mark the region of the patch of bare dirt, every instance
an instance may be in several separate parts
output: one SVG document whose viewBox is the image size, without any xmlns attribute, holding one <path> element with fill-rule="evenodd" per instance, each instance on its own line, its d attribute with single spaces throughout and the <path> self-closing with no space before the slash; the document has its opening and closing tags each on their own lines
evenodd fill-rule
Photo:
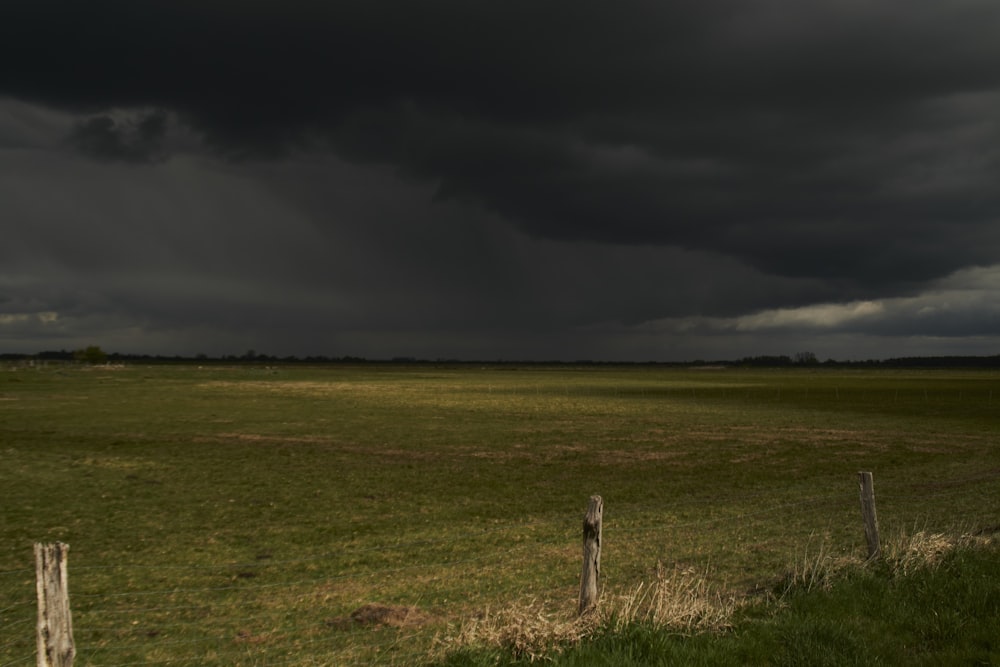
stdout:
<svg viewBox="0 0 1000 667">
<path fill-rule="evenodd" d="M 330 627 L 340 630 L 346 630 L 358 627 L 383 627 L 406 628 L 418 627 L 427 623 L 432 618 L 427 614 L 413 607 L 370 603 L 356 609 L 348 616 L 329 619 L 325 623 Z"/>
</svg>

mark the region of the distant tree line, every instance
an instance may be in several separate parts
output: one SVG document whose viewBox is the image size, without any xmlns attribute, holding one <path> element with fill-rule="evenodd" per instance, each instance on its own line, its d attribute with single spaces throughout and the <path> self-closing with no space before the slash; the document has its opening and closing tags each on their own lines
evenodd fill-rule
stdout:
<svg viewBox="0 0 1000 667">
<path fill-rule="evenodd" d="M 463 360 L 447 358 L 423 359 L 406 356 L 398 356 L 386 359 L 371 359 L 354 356 L 279 356 L 263 354 L 250 350 L 241 355 L 234 354 L 218 356 L 199 354 L 192 356 L 107 353 L 98 346 L 93 345 L 77 350 L 42 351 L 36 354 L 12 353 L 0 353 L 0 360 L 11 361 L 38 360 L 85 364 L 126 363 L 166 364 L 172 363 L 225 364 L 294 364 L 313 365 L 336 364 L 446 364 L 451 365 L 484 364 L 500 366 L 532 366 L 553 365 L 576 366 L 641 366 L 688 367 L 710 366 L 780 368 L 789 367 L 874 367 L 897 368 L 1000 368 L 1000 355 L 984 356 L 938 356 L 839 361 L 831 359 L 820 362 L 812 352 L 800 352 L 793 355 L 761 355 L 732 360 L 705 361 L 701 359 L 683 362 L 610 362 L 587 360 L 564 361 L 488 360 Z"/>
</svg>

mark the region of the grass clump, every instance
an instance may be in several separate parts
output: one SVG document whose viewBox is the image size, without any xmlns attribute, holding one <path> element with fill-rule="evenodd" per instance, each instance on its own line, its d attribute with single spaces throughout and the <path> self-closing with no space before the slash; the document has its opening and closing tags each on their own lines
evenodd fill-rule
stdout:
<svg viewBox="0 0 1000 667">
<path fill-rule="evenodd" d="M 518 634 L 513 627 L 499 628 L 506 616 L 496 615 L 490 634 L 467 632 L 457 639 L 471 644 L 452 650 L 434 663 L 441 666 L 520 665 L 543 662 L 564 667 L 582 665 L 630 666 L 747 664 L 766 665 L 903 665 L 996 664 L 1000 658 L 1000 639 L 996 632 L 1000 618 L 1000 579 L 996 575 L 1000 551 L 994 539 L 918 531 L 910 536 L 898 536 L 888 543 L 883 561 L 849 565 L 821 556 L 808 559 L 779 597 L 757 604 L 709 597 L 697 578 L 662 577 L 649 587 L 605 600 L 596 614 L 561 626 L 549 622 L 548 651 L 540 640 L 546 633 L 536 631 L 528 651 L 523 644 L 492 640 Z"/>
<path fill-rule="evenodd" d="M 984 534 L 934 532 L 920 529 L 911 533 L 898 531 L 883 542 L 881 557 L 871 561 L 864 560 L 857 554 L 836 554 L 828 542 L 824 541 L 815 549 L 809 544 L 787 573 L 778 589 L 779 598 L 794 591 L 830 590 L 837 581 L 852 576 L 857 570 L 867 567 L 884 570 L 888 576 L 901 576 L 924 570 L 933 569 L 941 564 L 951 552 L 959 548 L 973 548 L 992 545 L 994 539 Z"/>
<path fill-rule="evenodd" d="M 827 590 L 840 578 L 852 569 L 861 566 L 864 562 L 854 554 L 837 554 L 826 540 L 821 541 L 817 547 L 813 547 L 811 539 L 800 556 L 798 556 L 778 587 L 777 592 L 779 598 L 795 590 L 809 591 L 818 589 Z"/>
<path fill-rule="evenodd" d="M 438 639 L 440 659 L 444 665 L 479 664 L 478 660 L 510 660 L 514 663 L 548 661 L 563 653 L 571 655 L 583 646 L 631 638 L 627 643 L 646 646 L 640 649 L 630 648 L 646 655 L 647 648 L 661 644 L 660 636 L 690 636 L 698 633 L 722 631 L 730 627 L 730 620 L 741 603 L 734 597 L 724 597 L 710 592 L 705 578 L 691 569 L 668 571 L 658 562 L 655 580 L 642 582 L 624 591 L 606 591 L 597 607 L 581 617 L 553 610 L 537 600 L 496 610 L 489 610 L 462 622 L 454 636 Z"/>
<path fill-rule="evenodd" d="M 883 548 L 883 560 L 891 573 L 904 575 L 923 569 L 932 569 L 938 566 L 950 552 L 960 546 L 972 546 L 989 540 L 969 535 L 951 536 L 944 533 L 919 530 L 911 534 L 901 534 L 887 541 Z"/>
<path fill-rule="evenodd" d="M 611 596 L 598 611 L 600 616 L 600 626 L 615 631 L 621 631 L 630 626 L 641 625 L 663 628 L 672 633 L 687 634 L 706 631 L 717 631 L 729 628 L 731 617 L 740 604 L 736 597 L 710 592 L 706 578 L 692 569 L 675 569 L 670 573 L 658 562 L 655 580 L 650 583 L 641 582 L 625 593 Z"/>
</svg>

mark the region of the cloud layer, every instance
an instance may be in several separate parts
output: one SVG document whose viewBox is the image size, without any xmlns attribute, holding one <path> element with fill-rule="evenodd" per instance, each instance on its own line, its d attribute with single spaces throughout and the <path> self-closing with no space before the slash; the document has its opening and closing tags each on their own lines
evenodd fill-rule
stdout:
<svg viewBox="0 0 1000 667">
<path fill-rule="evenodd" d="M 5 241 L 0 254 L 0 346 L 22 349 L 94 338 L 120 345 L 190 353 L 242 346 L 292 353 L 550 358 L 645 358 L 753 354 L 752 346 L 812 344 L 820 356 L 852 356 L 852 339 L 869 352 L 896 354 L 907 339 L 928 353 L 988 349 L 1000 331 L 989 301 L 1000 256 L 1000 55 L 1000 6 L 986 0 L 782 3 L 760 0 L 705 4 L 623 1 L 610 8 L 578 3 L 358 2 L 50 2 L 12 4 L 0 26 L 0 198 Z M 976 298 L 952 286 L 972 279 Z"/>
</svg>

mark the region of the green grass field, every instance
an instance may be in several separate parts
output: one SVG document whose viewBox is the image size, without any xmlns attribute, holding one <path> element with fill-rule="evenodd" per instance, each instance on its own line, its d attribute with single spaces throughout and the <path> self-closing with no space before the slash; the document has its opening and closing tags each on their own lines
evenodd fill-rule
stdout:
<svg viewBox="0 0 1000 667">
<path fill-rule="evenodd" d="M 667 574 L 703 580 L 709 595 L 765 598 L 818 555 L 833 562 L 859 560 L 864 554 L 856 472 L 872 470 L 883 536 L 929 532 L 993 534 L 1000 523 L 1000 376 L 991 371 L 910 371 L 827 369 L 765 370 L 590 366 L 170 366 L 0 368 L 0 485 L 4 490 L 0 529 L 0 666 L 34 662 L 34 541 L 70 543 L 69 571 L 78 665 L 271 665 L 420 664 L 450 645 L 463 624 L 492 610 L 530 604 L 552 618 L 573 617 L 579 583 L 581 522 L 590 494 L 605 498 L 603 581 L 608 596 Z"/>
</svg>

